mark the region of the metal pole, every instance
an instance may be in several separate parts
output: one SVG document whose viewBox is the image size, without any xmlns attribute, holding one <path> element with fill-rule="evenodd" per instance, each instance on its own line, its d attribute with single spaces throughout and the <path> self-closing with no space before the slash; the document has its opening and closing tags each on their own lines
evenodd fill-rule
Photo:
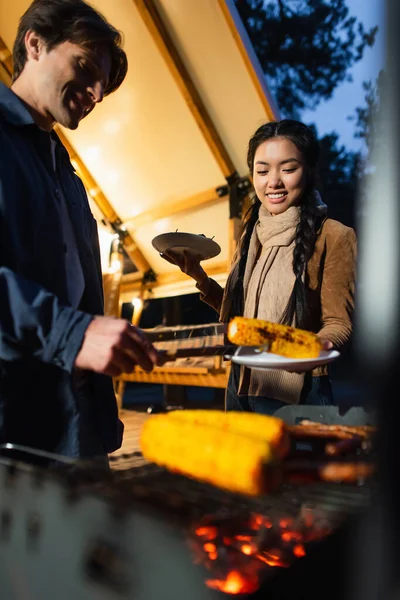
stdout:
<svg viewBox="0 0 400 600">
<path fill-rule="evenodd" d="M 365 396 L 368 403 L 377 409 L 379 434 L 378 443 L 378 465 L 379 489 L 373 506 L 360 525 L 354 553 L 353 579 L 349 596 L 358 600 L 374 600 L 398 598 L 400 589 L 400 485 L 400 395 L 399 391 L 400 357 L 400 75 L 399 67 L 400 39 L 398 27 L 400 23 L 400 4 L 398 0 L 386 0 L 386 37 L 386 78 L 373 153 L 373 163 L 377 166 L 362 195 L 361 210 L 360 239 L 359 290 L 357 305 L 356 350 L 364 385 Z"/>
</svg>

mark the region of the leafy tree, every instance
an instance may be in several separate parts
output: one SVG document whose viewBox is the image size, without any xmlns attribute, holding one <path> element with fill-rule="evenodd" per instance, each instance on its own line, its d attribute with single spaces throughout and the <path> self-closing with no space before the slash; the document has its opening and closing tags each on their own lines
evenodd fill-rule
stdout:
<svg viewBox="0 0 400 600">
<path fill-rule="evenodd" d="M 329 99 L 338 85 L 344 81 L 351 81 L 350 68 L 362 58 L 365 48 L 373 45 L 378 28 L 374 27 L 368 30 L 354 16 L 350 16 L 345 0 L 236 0 L 236 5 L 256 52 L 273 94 L 283 115 L 298 118 L 304 109 L 314 109 L 321 100 Z"/>
<path fill-rule="evenodd" d="M 372 142 L 373 139 L 378 151 L 381 140 L 381 136 L 379 131 L 380 123 L 381 100 L 383 88 L 385 80 L 385 71 L 381 70 L 375 82 L 370 80 L 363 82 L 363 87 L 365 94 L 364 100 L 365 104 L 355 109 L 355 114 L 349 117 L 350 120 L 355 122 L 355 137 L 365 141 L 367 150 L 367 154 L 364 158 L 363 163 L 363 170 L 367 170 L 371 159 Z"/>
</svg>

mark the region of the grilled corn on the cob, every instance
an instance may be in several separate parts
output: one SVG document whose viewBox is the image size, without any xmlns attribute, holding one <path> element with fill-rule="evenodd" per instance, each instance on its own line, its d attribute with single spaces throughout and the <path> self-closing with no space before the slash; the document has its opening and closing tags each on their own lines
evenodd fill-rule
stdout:
<svg viewBox="0 0 400 600">
<path fill-rule="evenodd" d="M 313 358 L 318 357 L 321 350 L 321 343 L 317 335 L 311 332 L 298 329 L 285 325 L 273 323 L 258 319 L 253 319 L 242 317 L 236 317 L 229 322 L 228 331 L 228 337 L 231 342 L 240 346 L 263 346 L 267 348 L 269 352 L 291 358 Z"/>
<path fill-rule="evenodd" d="M 289 435 L 284 422 L 280 419 L 275 417 L 253 413 L 231 411 L 227 412 L 215 410 L 176 410 L 169 413 L 169 417 L 196 424 L 211 426 L 219 428 L 223 432 L 232 432 L 263 440 L 269 443 L 274 454 L 278 457 L 282 458 L 287 455 L 290 447 Z"/>
<path fill-rule="evenodd" d="M 196 424 L 172 418 L 168 415 L 156 415 L 150 417 L 143 426 L 140 441 L 141 449 L 145 458 L 173 472 L 185 475 L 231 491 L 251 495 L 259 495 L 269 486 L 265 476 L 265 466 L 273 461 L 273 455 L 269 444 L 262 440 L 204 425 Z"/>
</svg>

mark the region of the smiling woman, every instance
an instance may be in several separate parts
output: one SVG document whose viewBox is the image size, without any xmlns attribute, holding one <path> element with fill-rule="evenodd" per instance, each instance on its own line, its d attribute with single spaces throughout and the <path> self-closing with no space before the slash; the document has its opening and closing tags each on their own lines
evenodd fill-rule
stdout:
<svg viewBox="0 0 400 600">
<path fill-rule="evenodd" d="M 273 215 L 281 214 L 292 206 L 299 206 L 306 183 L 306 168 L 303 157 L 293 142 L 283 137 L 267 141 L 260 144 L 256 151 L 253 172 L 254 177 L 253 181 L 256 193 L 259 198 L 263 198 L 263 202 L 268 211 Z"/>
<path fill-rule="evenodd" d="M 341 348 L 351 337 L 355 270 L 356 240 L 354 231 L 327 217 L 327 208 L 316 189 L 316 173 L 319 151 L 319 146 L 312 130 L 300 122 L 288 120 L 262 125 L 250 139 L 247 160 L 256 193 L 253 205 L 246 217 L 243 234 L 239 243 L 225 290 L 207 276 L 199 263 L 192 258 L 189 266 L 178 257 L 167 256 L 196 280 L 203 300 L 219 311 L 221 320 L 227 322 L 235 316 L 242 316 L 295 326 L 314 332 L 320 337 L 324 348 Z M 226 400 L 227 410 L 246 410 L 270 414 L 286 403 L 333 404 L 327 366 L 306 374 L 271 370 L 262 372 L 234 365 L 231 371 Z"/>
</svg>

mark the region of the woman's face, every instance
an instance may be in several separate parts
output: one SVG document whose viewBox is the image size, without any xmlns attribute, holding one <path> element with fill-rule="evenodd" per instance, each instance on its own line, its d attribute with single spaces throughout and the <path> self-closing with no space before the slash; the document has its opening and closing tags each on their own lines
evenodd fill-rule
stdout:
<svg viewBox="0 0 400 600">
<path fill-rule="evenodd" d="M 255 154 L 253 172 L 253 182 L 257 196 L 266 209 L 273 215 L 281 214 L 291 207 L 299 205 L 307 183 L 306 167 L 303 156 L 294 144 L 286 138 L 278 137 L 266 141 L 259 145 Z"/>
</svg>

